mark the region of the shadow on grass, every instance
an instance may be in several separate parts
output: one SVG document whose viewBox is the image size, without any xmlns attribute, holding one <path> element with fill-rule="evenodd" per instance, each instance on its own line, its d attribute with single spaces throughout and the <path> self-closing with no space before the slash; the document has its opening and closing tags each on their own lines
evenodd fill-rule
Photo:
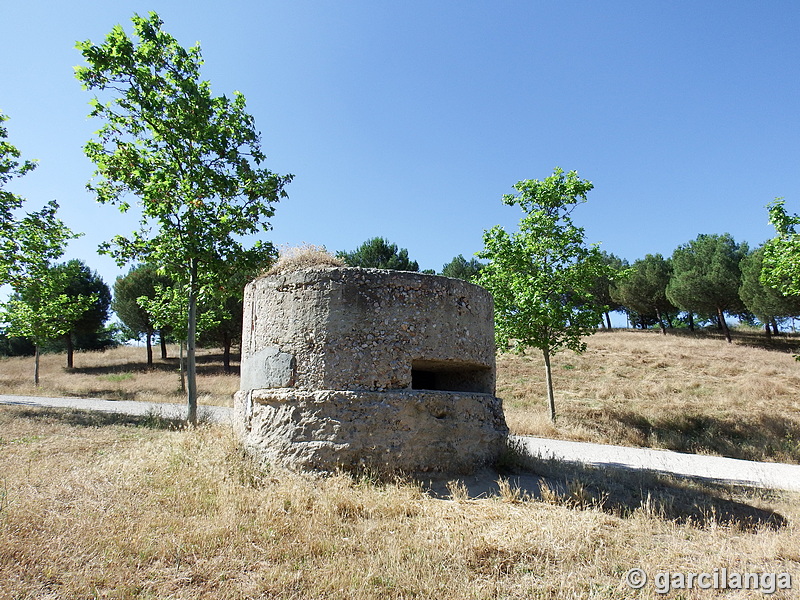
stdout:
<svg viewBox="0 0 800 600">
<path fill-rule="evenodd" d="M 469 476 L 438 475 L 414 478 L 427 493 L 435 497 L 460 500 L 498 496 L 506 502 L 542 501 L 575 509 L 598 510 L 625 518 L 638 513 L 701 528 L 716 526 L 731 526 L 748 532 L 765 528 L 776 529 L 789 525 L 787 519 L 774 511 L 749 504 L 759 500 L 765 504 L 779 497 L 780 493 L 714 483 L 650 471 L 636 470 L 621 466 L 590 467 L 562 461 L 532 457 L 510 445 L 507 452 L 494 469 L 488 469 Z"/>
<path fill-rule="evenodd" d="M 14 411 L 14 418 L 40 422 L 50 424 L 62 424 L 77 427 L 83 427 L 94 428 L 108 426 L 118 426 L 137 427 L 166 430 L 176 430 L 185 428 L 186 424 L 184 419 L 166 416 L 154 411 L 144 415 L 131 415 L 120 413 L 84 410 L 67 408 L 47 407 L 28 408 L 8 407 L 3 407 Z"/>
<path fill-rule="evenodd" d="M 82 367 L 78 367 L 68 370 L 72 373 L 91 375 L 114 375 L 126 373 L 145 373 L 160 372 L 175 373 L 177 378 L 179 366 L 179 358 L 170 358 L 165 360 L 154 360 L 153 365 L 148 366 L 146 361 L 132 361 L 125 363 L 107 366 L 103 365 Z M 221 356 L 197 356 L 196 367 L 198 375 L 225 375 L 238 376 L 240 372 L 239 364 L 232 364 L 229 372 L 224 371 Z"/>
<path fill-rule="evenodd" d="M 134 391 L 133 392 L 120 389 L 105 388 L 91 387 L 93 388 L 83 389 L 79 391 L 59 390 L 57 395 L 68 398 L 99 398 L 113 400 L 136 401 L 138 393 Z"/>
<path fill-rule="evenodd" d="M 731 331 L 732 342 L 737 345 L 760 348 L 785 353 L 800 353 L 800 334 L 796 333 L 782 332 L 769 338 L 762 330 L 748 330 L 734 327 Z M 722 344 L 728 343 L 723 332 L 715 328 L 699 328 L 694 331 L 682 328 L 667 329 L 667 335 L 695 339 L 708 339 L 717 340 Z M 640 331 L 644 333 L 653 333 L 652 330 L 643 331 L 626 329 L 625 331 Z M 608 333 L 600 329 L 599 333 Z"/>
<path fill-rule="evenodd" d="M 606 411 L 604 421 L 620 424 L 617 430 L 631 432 L 630 441 L 644 439 L 649 446 L 681 452 L 718 454 L 726 457 L 757 461 L 772 460 L 800 464 L 800 420 L 764 415 L 734 419 L 723 419 L 706 415 L 678 414 L 651 420 L 637 413 L 611 410 Z"/>
</svg>

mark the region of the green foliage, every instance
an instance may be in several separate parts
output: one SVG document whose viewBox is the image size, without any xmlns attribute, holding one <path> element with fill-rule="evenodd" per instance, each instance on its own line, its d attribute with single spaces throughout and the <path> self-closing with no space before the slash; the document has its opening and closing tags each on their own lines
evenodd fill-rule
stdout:
<svg viewBox="0 0 800 600">
<path fill-rule="evenodd" d="M 608 268 L 604 273 L 596 278 L 591 288 L 591 293 L 596 304 L 605 308 L 605 313 L 607 328 L 611 328 L 609 312 L 614 311 L 622 310 L 623 306 L 614 298 L 612 292 L 617 282 L 624 278 L 629 266 L 628 261 L 617 256 L 612 253 L 601 251 L 602 260 Z"/>
<path fill-rule="evenodd" d="M 664 331 L 664 317 L 669 313 L 676 311 L 676 307 L 667 299 L 666 291 L 672 272 L 670 262 L 658 254 L 653 255 L 647 254 L 644 259 L 637 260 L 627 271 L 624 278 L 617 282 L 612 289 L 612 296 L 618 303 L 637 315 L 637 318 L 654 319 Z"/>
<path fill-rule="evenodd" d="M 145 307 L 145 303 L 156 300 L 160 295 L 161 288 L 172 288 L 172 282 L 170 278 L 159 273 L 156 266 L 149 264 L 143 264 L 131 268 L 126 275 L 118 277 L 114 285 L 114 298 L 111 306 L 133 339 L 145 336 L 147 365 L 153 365 L 152 337 L 157 329 L 163 336 L 167 327 L 159 327 L 153 315 Z"/>
<path fill-rule="evenodd" d="M 6 335 L 5 331 L 0 331 L 0 356 L 31 356 L 35 354 L 35 346 L 32 341 L 27 338 Z"/>
<path fill-rule="evenodd" d="M 473 282 L 478 276 L 485 265 L 473 257 L 468 261 L 460 254 L 444 265 L 440 274 L 443 276 L 460 279 L 470 282 Z"/>
<path fill-rule="evenodd" d="M 20 161 L 21 152 L 7 140 L 8 130 L 3 124 L 9 117 L 0 111 L 0 284 L 8 283 L 9 275 L 15 264 L 17 247 L 14 242 L 16 223 L 14 216 L 14 211 L 23 205 L 23 198 L 5 189 L 7 183 L 13 179 L 24 175 L 36 167 L 35 161 L 28 160 Z"/>
<path fill-rule="evenodd" d="M 729 342 L 731 341 L 729 330 L 725 322 L 725 313 L 736 314 L 743 312 L 745 308 L 739 296 L 739 288 L 741 277 L 740 262 L 749 251 L 746 243 L 736 244 L 731 234 L 715 235 L 700 234 L 695 240 L 676 248 L 671 259 L 673 274 L 667 287 L 667 298 L 676 306 L 682 310 L 717 316 Z"/>
<path fill-rule="evenodd" d="M 571 214 L 576 206 L 586 201 L 586 195 L 593 187 L 590 181 L 580 179 L 575 171 L 566 172 L 557 167 L 553 174 L 544 180 L 523 180 L 514 185 L 518 195 L 504 195 L 503 203 L 521 206 L 525 214 L 519 224 L 519 232 L 510 234 L 499 225 L 484 233 L 485 248 L 477 256 L 491 261 L 480 273 L 477 281 L 494 295 L 497 346 L 502 350 L 514 349 L 519 352 L 531 347 L 542 350 L 546 365 L 551 418 L 555 418 L 549 362 L 551 354 L 564 349 L 580 352 L 585 349 L 584 337 L 594 332 L 606 307 L 598 306 L 590 291 L 597 278 L 611 274 L 598 248 L 586 245 L 584 230 L 572 224 Z"/>
<path fill-rule="evenodd" d="M 75 295 L 69 288 L 69 276 L 65 269 L 53 268 L 52 262 L 62 255 L 67 241 L 76 237 L 57 216 L 58 204 L 53 200 L 40 210 L 18 217 L 14 214 L 25 203 L 21 197 L 6 190 L 5 185 L 12 179 L 23 175 L 35 167 L 34 161 L 19 161 L 20 152 L 7 141 L 7 129 L 1 124 L 8 118 L 0 113 L 0 284 L 10 284 L 14 294 L 0 309 L 0 319 L 6 324 L 4 334 L 11 338 L 19 337 L 28 338 L 35 344 L 37 358 L 33 381 L 38 385 L 38 348 L 44 342 L 65 334 L 72 329 L 94 301 L 94 296 Z"/>
<path fill-rule="evenodd" d="M 762 281 L 765 285 L 775 288 L 785 295 L 792 296 L 800 296 L 800 236 L 795 229 L 800 223 L 800 217 L 795 214 L 787 214 L 785 207 L 785 203 L 780 197 L 768 206 L 770 223 L 776 228 L 776 237 L 768 241 L 764 247 Z"/>
<path fill-rule="evenodd" d="M 575 227 L 570 216 L 573 209 L 585 200 L 586 194 L 593 187 L 590 181 L 580 180 L 574 170 L 566 174 L 558 167 L 548 179 L 519 181 L 514 187 L 520 194 L 503 196 L 504 203 L 521 207 L 526 213 L 520 222 L 518 233 L 510 234 L 499 225 L 484 233 L 485 249 L 477 255 L 489 261 L 477 281 L 494 294 L 498 348 L 505 350 L 513 347 L 520 351 L 532 346 L 552 353 L 565 348 L 580 352 L 586 348 L 581 338 L 593 332 L 602 315 L 603 307 L 597 307 L 589 291 L 595 278 L 609 272 L 596 246 L 587 247 L 583 228 Z"/>
<path fill-rule="evenodd" d="M 381 237 L 375 237 L 366 241 L 354 251 L 350 252 L 341 251 L 336 254 L 337 258 L 343 259 L 348 266 L 355 267 L 386 269 L 419 272 L 418 262 L 409 260 L 407 248 L 398 249 L 398 246 Z"/>
<path fill-rule="evenodd" d="M 53 267 L 57 270 L 62 271 L 66 274 L 66 282 L 65 293 L 72 297 L 84 296 L 94 298 L 90 306 L 73 325 L 67 335 L 71 335 L 76 339 L 83 339 L 87 337 L 97 337 L 103 332 L 103 328 L 110 315 L 111 293 L 109 288 L 98 273 L 93 271 L 82 261 L 75 259 Z"/>
<path fill-rule="evenodd" d="M 115 26 L 100 46 L 87 41 L 76 44 L 89 66 L 76 67 L 76 76 L 86 89 L 110 92 L 110 101 L 91 100 L 93 116 L 106 122 L 84 149 L 97 168 L 96 179 L 88 186 L 99 202 L 117 205 L 122 212 L 129 210 L 129 194 L 138 198 L 142 216 L 140 229 L 127 237 L 119 234 L 101 248 L 122 264 L 133 261 L 152 262 L 176 284 L 169 290 L 170 323 L 184 322 L 188 345 L 188 393 L 190 422 L 196 420 L 196 382 L 194 374 L 194 349 L 200 299 L 216 295 L 229 264 L 250 271 L 275 254 L 271 244 L 259 242 L 246 249 L 240 237 L 268 230 L 275 204 L 286 195 L 284 189 L 293 176 L 279 176 L 260 166 L 265 159 L 252 116 L 247 113 L 244 95 L 234 91 L 233 98 L 212 96 L 210 82 L 199 79 L 202 62 L 199 44 L 184 50 L 171 35 L 161 29 L 163 22 L 153 11 L 147 18 L 132 16 L 134 36 L 130 38 L 120 26 Z"/>
<path fill-rule="evenodd" d="M 88 90 L 112 91 L 115 97 L 104 104 L 94 98 L 90 115 L 107 121 L 94 139 L 85 145 L 86 155 L 96 164 L 99 180 L 88 185 L 100 202 L 118 205 L 123 212 L 128 210 L 127 194 L 138 196 L 143 215 L 143 231 L 134 232 L 130 237 L 118 236 L 103 248 L 122 262 L 147 258 L 163 267 L 169 275 L 188 281 L 192 263 L 209 265 L 235 257 L 255 258 L 272 250 L 259 243 L 248 252 L 235 236 L 269 230 L 267 219 L 274 215 L 273 204 L 286 195 L 283 188 L 293 177 L 276 175 L 259 165 L 265 160 L 252 116 L 245 112 L 245 96 L 235 91 L 233 99 L 212 96 L 209 82 L 199 80 L 202 62 L 199 45 L 184 50 L 171 35 L 161 30 L 162 22 L 154 12 L 148 18 L 132 17 L 136 39 L 129 38 L 121 27 L 116 25 L 101 46 L 88 41 L 77 44 L 90 66 L 76 68 L 76 76 Z M 149 238 L 144 231 L 151 222 L 159 229 Z"/>
<path fill-rule="evenodd" d="M 25 281 L 23 285 L 18 281 L 15 287 L 16 291 L 4 306 L 0 318 L 7 323 L 6 331 L 9 336 L 30 338 L 37 347 L 47 341 L 68 333 L 97 300 L 96 296 L 69 295 L 67 292 L 70 281 L 68 275 L 63 271 L 50 267 L 47 271 L 39 270 L 37 279 Z M 38 385 L 38 371 L 33 378 Z"/>
<path fill-rule="evenodd" d="M 739 291 L 740 297 L 747 309 L 751 312 L 764 324 L 769 324 L 773 319 L 800 315 L 800 296 L 786 296 L 776 289 L 763 283 L 763 266 L 765 247 L 761 246 L 742 259 L 741 266 L 742 279 Z"/>
<path fill-rule="evenodd" d="M 171 281 L 167 276 L 159 274 L 156 266 L 149 264 L 142 264 L 130 268 L 128 273 L 117 278 L 114 285 L 114 295 L 111 306 L 119 319 L 135 336 L 152 335 L 157 328 L 153 318 L 140 304 L 139 299 L 144 298 L 152 300 L 157 297 L 159 287 L 171 287 Z"/>
<path fill-rule="evenodd" d="M 21 177 L 35 168 L 35 161 L 28 160 L 20 162 L 20 151 L 7 141 L 7 130 L 3 124 L 9 118 L 0 112 L 0 284 L 10 284 L 17 293 L 31 282 L 35 282 L 37 278 L 46 276 L 52 262 L 62 256 L 66 242 L 76 237 L 56 216 L 58 205 L 56 201 L 51 201 L 39 211 L 26 214 L 20 218 L 15 215 L 15 211 L 23 206 L 24 198 L 5 189 L 8 182 L 15 178 Z"/>
</svg>

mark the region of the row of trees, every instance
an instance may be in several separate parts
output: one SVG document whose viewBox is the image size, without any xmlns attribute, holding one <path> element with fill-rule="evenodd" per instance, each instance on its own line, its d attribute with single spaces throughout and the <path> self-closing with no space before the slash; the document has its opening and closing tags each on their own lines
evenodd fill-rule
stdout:
<svg viewBox="0 0 800 600">
<path fill-rule="evenodd" d="M 95 177 L 87 186 L 100 203 L 114 205 L 126 213 L 136 201 L 142 218 L 131 235 L 116 235 L 99 250 L 114 257 L 119 264 L 157 265 L 158 275 L 167 279 L 154 286 L 155 296 L 139 295 L 135 302 L 152 318 L 152 326 L 186 341 L 188 422 L 197 421 L 195 350 L 198 332 L 230 319 L 228 307 L 240 296 L 245 280 L 266 267 L 276 256 L 271 244 L 258 242 L 246 248 L 242 236 L 268 230 L 275 203 L 284 197 L 291 175 L 278 175 L 261 166 L 265 159 L 252 116 L 247 113 L 244 95 L 213 96 L 209 82 L 199 78 L 202 61 L 199 45 L 184 49 L 164 30 L 158 14 L 150 13 L 147 17 L 133 16 L 133 37 L 116 25 L 100 45 L 87 41 L 76 44 L 87 64 L 76 68 L 76 76 L 84 88 L 103 96 L 91 98 L 91 117 L 101 120 L 102 127 L 83 149 L 96 166 Z M 24 199 L 5 190 L 5 184 L 35 168 L 34 161 L 21 161 L 19 151 L 6 141 L 6 129 L 0 129 L 0 284 L 10 284 L 14 292 L 1 315 L 9 334 L 32 338 L 38 350 L 40 342 L 66 335 L 93 304 L 103 301 L 100 293 L 70 294 L 64 269 L 54 268 L 68 241 L 76 237 L 56 215 L 58 204 L 52 201 L 40 211 L 19 216 Z"/>
<path fill-rule="evenodd" d="M 134 233 L 116 236 L 100 248 L 121 264 L 150 264 L 164 280 L 136 298 L 129 311 L 145 310 L 149 324 L 141 325 L 148 340 L 156 329 L 186 341 L 188 421 L 197 421 L 195 350 L 198 332 L 229 320 L 246 281 L 276 258 L 272 244 L 258 242 L 247 248 L 242 237 L 265 230 L 292 175 L 278 175 L 261 166 L 265 159 L 253 118 L 245 110 L 245 98 L 236 91 L 232 98 L 211 95 L 210 83 L 200 79 L 201 56 L 199 44 L 185 50 L 163 29 L 159 15 L 133 16 L 133 37 L 116 25 L 100 45 L 87 41 L 76 44 L 87 64 L 76 68 L 76 76 L 86 89 L 102 95 L 91 100 L 92 116 L 104 124 L 83 150 L 96 166 L 95 179 L 87 185 L 100 203 L 114 205 L 126 213 L 135 200 L 142 216 Z M 663 272 L 657 257 L 617 270 L 594 246 L 585 245 L 583 230 L 572 223 L 570 214 L 592 188 L 592 183 L 558 169 L 545 180 L 526 180 L 516 183 L 517 194 L 504 196 L 504 203 L 521 207 L 524 213 L 518 233 L 510 234 L 497 226 L 484 234 L 486 265 L 457 256 L 442 272 L 471 277 L 494 293 L 499 347 L 539 347 L 544 353 L 550 392 L 551 417 L 555 418 L 548 356 L 562 348 L 583 349 L 582 337 L 592 331 L 615 302 L 644 319 L 654 312 L 656 320 L 669 322 L 670 305 L 692 315 L 715 315 L 725 328 L 724 314 L 735 314 L 738 308 L 727 289 L 744 285 L 729 269 L 741 269 L 748 251 L 727 236 L 703 236 L 676 251 L 666 266 L 669 276 L 663 293 L 670 304 L 638 303 L 633 282 L 638 273 Z M 4 190 L 0 196 L 0 283 L 10 283 L 15 293 L 3 311 L 11 331 L 37 341 L 65 335 L 100 296 L 96 291 L 70 296 L 63 271 L 53 267 L 68 240 L 77 237 L 56 216 L 57 204 L 52 202 L 39 211 L 18 216 L 23 200 Z M 764 250 L 762 261 L 771 268 L 758 279 L 785 294 L 800 294 L 795 227 L 800 223 L 776 204 L 771 213 L 782 240 Z M 407 254 L 379 238 L 360 252 L 340 254 L 349 264 L 418 270 Z M 19 153 L 7 142 L 4 128 L 0 137 L 0 185 L 33 169 L 33 161 L 19 161 Z M 372 252 L 375 265 L 358 262 Z"/>
<path fill-rule="evenodd" d="M 571 297 L 586 296 L 585 301 L 603 309 L 602 323 L 611 329 L 610 311 L 624 311 L 633 327 L 659 326 L 665 334 L 668 328 L 682 326 L 693 330 L 698 324 L 710 322 L 717 325 L 731 342 L 731 336 L 726 317 L 735 317 L 751 324 L 758 320 L 764 325 L 767 337 L 778 332 L 778 324 L 783 319 L 800 316 L 800 296 L 784 293 L 767 282 L 770 271 L 764 267 L 765 244 L 751 251 L 746 243 L 736 243 L 730 234 L 715 235 L 703 234 L 676 249 L 671 257 L 665 258 L 660 254 L 649 254 L 633 263 L 603 251 L 598 254 L 603 265 L 602 274 L 570 292 Z M 418 271 L 418 263 L 408 258 L 408 251 L 377 236 L 366 241 L 354 251 L 336 253 L 350 266 Z M 468 261 L 460 254 L 444 266 L 438 274 L 478 282 L 486 264 L 474 258 Z M 562 239 L 569 233 L 561 230 Z M 522 203 L 519 198 L 509 204 Z M 556 219 L 565 220 L 567 213 Z"/>
<path fill-rule="evenodd" d="M 584 229 L 575 226 L 570 215 L 593 187 L 590 181 L 580 179 L 574 170 L 567 173 L 558 168 L 545 180 L 523 180 L 514 186 L 518 194 L 503 196 L 504 204 L 520 206 L 524 213 L 517 232 L 508 233 L 500 225 L 484 233 L 484 250 L 477 255 L 489 261 L 473 279 L 491 291 L 495 301 L 495 323 L 498 348 L 523 352 L 528 348 L 538 348 L 543 353 L 551 421 L 556 418 L 550 361 L 552 353 L 567 348 L 580 352 L 586 347 L 582 337 L 592 334 L 604 317 L 609 328 L 608 310 L 627 310 L 634 323 L 659 323 L 664 333 L 682 311 L 689 327 L 693 327 L 695 314 L 704 319 L 715 319 L 732 342 L 725 315 L 735 315 L 746 319 L 759 318 L 769 334 L 779 318 L 800 315 L 800 237 L 797 233 L 800 217 L 787 214 L 780 199 L 770 206 L 770 220 L 777 230 L 777 237 L 750 253 L 747 244 L 737 244 L 730 235 L 702 235 L 676 249 L 668 260 L 656 253 L 631 264 L 585 243 Z"/>
<path fill-rule="evenodd" d="M 34 160 L 22 160 L 20 151 L 8 141 L 7 129 L 3 123 L 9 118 L 0 112 L 0 285 L 10 285 L 12 292 L 10 299 L 0 307 L 0 319 L 5 325 L 5 335 L 29 339 L 35 348 L 34 383 L 39 384 L 39 358 L 42 344 L 54 339 L 62 339 L 66 345 L 68 366 L 72 366 L 74 343 L 77 336 L 97 334 L 108 316 L 110 297 L 108 289 L 99 277 L 80 261 L 71 261 L 60 264 L 55 263 L 63 254 L 66 242 L 77 237 L 57 216 L 58 204 L 53 200 L 37 211 L 24 212 L 24 198 L 6 189 L 8 183 L 32 171 L 37 166 Z"/>
<path fill-rule="evenodd" d="M 732 337 L 725 317 L 732 316 L 753 324 L 756 319 L 764 325 L 767 336 L 778 332 L 778 323 L 781 319 L 800 316 L 800 296 L 785 294 L 769 283 L 770 270 L 764 266 L 765 244 L 751 251 L 746 243 L 736 243 L 730 234 L 715 235 L 701 234 L 694 240 L 679 246 L 668 259 L 659 254 L 649 254 L 630 265 L 626 261 L 604 253 L 603 258 L 611 268 L 612 276 L 597 283 L 595 290 L 597 298 L 611 309 L 626 311 L 633 326 L 647 327 L 657 324 L 665 334 L 667 328 L 680 324 L 694 329 L 697 320 L 716 322 L 730 343 Z"/>
<path fill-rule="evenodd" d="M 186 328 L 184 311 L 180 310 L 181 290 L 153 264 L 143 264 L 132 267 L 126 275 L 118 277 L 114 285 L 114 296 L 111 306 L 131 337 L 144 338 L 145 342 L 147 366 L 153 365 L 153 339 L 157 335 L 160 344 L 161 358 L 167 359 L 166 342 L 171 339 L 183 344 Z M 197 325 L 198 339 L 201 345 L 211 345 L 222 348 L 224 370 L 231 373 L 231 348 L 241 337 L 243 306 L 243 292 L 245 284 L 263 270 L 264 266 L 257 273 L 231 269 L 231 275 L 234 279 L 226 282 L 226 293 L 205 296 L 200 303 L 200 318 Z"/>
<path fill-rule="evenodd" d="M 347 266 L 369 268 L 400 270 L 416 272 L 420 270 L 417 262 L 410 259 L 407 250 L 396 245 L 381 237 L 376 237 L 367 240 L 353 251 L 338 251 L 336 256 L 344 261 Z M 439 274 L 445 276 L 471 281 L 478 275 L 484 264 L 474 258 L 467 260 L 462 255 L 458 255 L 443 267 Z M 422 270 L 421 273 L 436 274 L 435 270 Z"/>
</svg>

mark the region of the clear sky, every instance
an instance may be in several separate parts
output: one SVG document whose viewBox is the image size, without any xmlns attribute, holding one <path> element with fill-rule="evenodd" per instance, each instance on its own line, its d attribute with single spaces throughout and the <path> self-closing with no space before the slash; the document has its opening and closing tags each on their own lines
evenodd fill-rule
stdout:
<svg viewBox="0 0 800 600">
<path fill-rule="evenodd" d="M 0 54 L 0 109 L 8 115 L 9 141 L 40 166 L 8 187 L 27 198 L 29 211 L 57 198 L 68 226 L 86 235 L 70 245 L 66 258 L 82 258 L 110 284 L 125 270 L 95 252 L 102 241 L 137 228 L 136 215 L 120 215 L 114 206 L 97 205 L 84 187 L 94 170 L 81 148 L 101 124 L 87 118 L 90 96 L 73 77 L 73 66 L 83 62 L 74 42 L 89 39 L 99 44 L 115 23 L 130 31 L 130 15 L 155 10 L 184 47 L 200 41 L 206 65 L 203 74 L 217 96 L 241 90 L 260 131 L 269 169 L 295 175 L 265 237 L 277 244 L 319 243 L 332 251 L 354 249 L 369 237 L 382 236 L 405 248 L 421 267 L 439 270 L 458 253 L 469 257 L 481 248 L 483 231 L 498 223 L 514 230 L 520 211 L 499 202 L 517 180 L 547 177 L 557 165 L 595 183 L 588 202 L 572 215 L 593 243 L 631 261 L 657 251 L 665 255 L 701 233 L 728 233 L 755 246 L 773 235 L 764 206 L 777 196 L 786 197 L 790 212 L 800 211 L 800 2 L 515 1 L 251 1 L 27 1 L 3 6 Z"/>
</svg>

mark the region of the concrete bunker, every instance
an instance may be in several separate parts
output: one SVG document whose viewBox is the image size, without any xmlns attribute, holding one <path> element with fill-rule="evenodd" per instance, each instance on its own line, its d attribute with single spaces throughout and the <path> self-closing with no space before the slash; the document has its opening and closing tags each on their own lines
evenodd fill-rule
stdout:
<svg viewBox="0 0 800 600">
<path fill-rule="evenodd" d="M 245 288 L 241 386 L 235 397 L 235 427 L 246 447 L 268 461 L 293 468 L 330 469 L 372 468 L 410 471 L 465 471 L 495 460 L 504 447 L 507 431 L 500 400 L 495 397 L 495 358 L 492 297 L 485 289 L 460 280 L 416 273 L 340 267 L 315 267 L 260 277 Z"/>
</svg>

